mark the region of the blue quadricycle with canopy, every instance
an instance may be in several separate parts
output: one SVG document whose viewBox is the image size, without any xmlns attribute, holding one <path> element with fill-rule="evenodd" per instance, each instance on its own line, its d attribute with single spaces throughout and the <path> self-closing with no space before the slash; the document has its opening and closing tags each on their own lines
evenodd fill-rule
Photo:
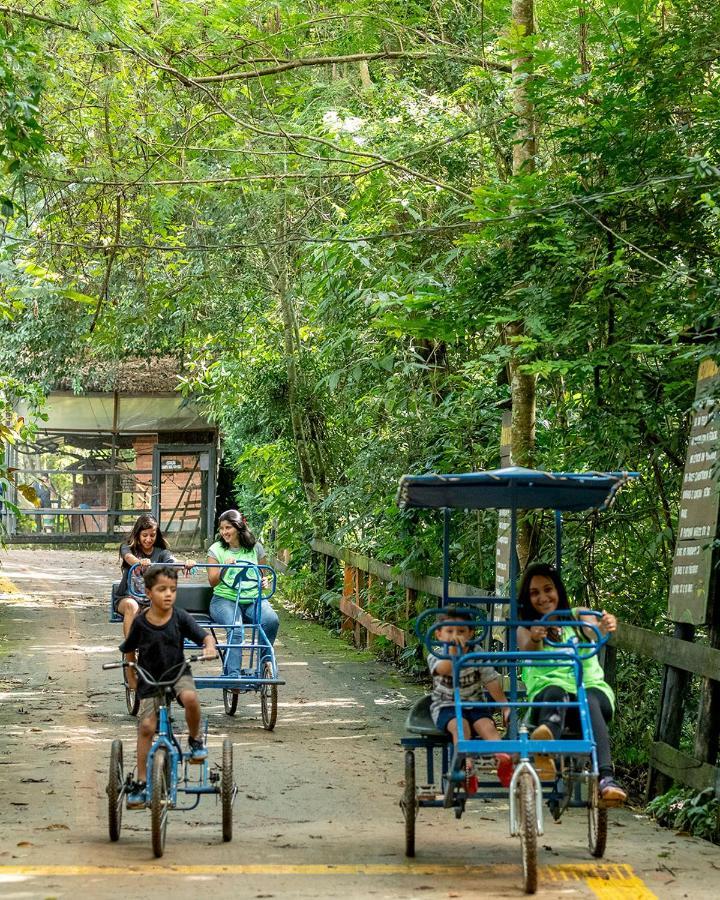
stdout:
<svg viewBox="0 0 720 900">
<path fill-rule="evenodd" d="M 537 837 L 543 833 L 543 798 L 556 821 L 568 807 L 585 808 L 588 816 L 588 843 L 592 856 L 603 857 L 607 835 L 607 810 L 599 798 L 597 753 L 583 680 L 583 661 L 598 653 L 608 638 L 593 621 L 580 623 L 564 611 L 555 611 L 551 618 L 522 623 L 518 617 L 518 565 L 515 552 L 519 510 L 555 510 L 555 566 L 561 570 L 562 512 L 607 509 L 619 488 L 635 476 L 630 473 L 552 473 L 512 467 L 493 471 L 451 475 L 404 476 L 399 485 L 398 503 L 401 508 L 436 508 L 443 512 L 443 585 L 441 607 L 424 611 L 416 621 L 415 629 L 427 652 L 451 661 L 456 719 L 461 721 L 463 708 L 497 709 L 497 702 L 463 701 L 458 687 L 459 677 L 465 668 L 490 665 L 506 673 L 510 714 L 508 732 L 502 741 L 459 738 L 454 747 L 448 734 L 437 729 L 430 715 L 430 695 L 421 699 L 411 708 L 406 725 L 409 735 L 400 741 L 405 748 L 405 786 L 401 804 L 405 819 L 405 853 L 412 858 L 415 854 L 415 823 L 421 807 L 450 807 L 460 819 L 470 798 L 505 799 L 508 795 L 488 767 L 495 754 L 510 754 L 516 761 L 509 787 L 509 822 L 511 835 L 520 837 L 525 892 L 534 893 L 537 888 Z M 452 510 L 508 509 L 510 549 L 508 596 L 450 596 L 450 558 Z M 527 667 L 562 666 L 572 671 L 577 688 L 575 701 L 547 704 L 526 699 L 518 671 Z M 562 706 L 574 712 L 580 731 L 562 734 L 562 740 L 530 740 L 528 720 L 533 710 L 543 705 Z M 449 607 L 471 611 L 473 639 L 462 652 L 451 653 L 451 647 L 439 641 L 437 615 Z M 538 651 L 518 650 L 516 631 L 519 625 L 549 625 L 562 630 L 560 641 L 546 641 L 548 648 Z M 543 782 L 538 773 L 540 757 L 549 755 L 558 760 L 555 777 Z M 466 760 L 476 760 L 480 775 L 477 784 L 468 785 Z M 420 781 L 416 774 L 415 751 L 425 751 L 426 776 Z"/>
<path fill-rule="evenodd" d="M 214 589 L 206 583 L 178 583 L 176 606 L 186 611 L 213 634 L 222 664 L 221 673 L 197 675 L 195 679 L 196 688 L 222 689 L 225 714 L 235 716 L 240 695 L 246 693 L 259 694 L 263 727 L 270 731 L 274 729 L 277 720 L 278 702 L 278 686 L 286 683 L 279 675 L 274 649 L 262 625 L 260 612 L 263 601 L 271 599 L 276 589 L 276 573 L 272 567 L 249 562 L 236 562 L 231 564 L 195 563 L 192 572 L 211 569 L 221 569 L 221 580 L 236 593 L 234 618 L 236 624 L 230 625 L 214 621 L 209 611 Z M 124 683 L 128 713 L 137 715 L 139 699 L 125 677 Z M 139 566 L 135 565 L 128 571 L 128 594 L 140 600 L 145 598 L 134 586 L 133 574 Z M 230 652 L 240 656 L 240 674 L 235 674 L 229 670 Z M 252 609 L 251 621 L 244 621 L 240 613 L 240 604 Z M 110 622 L 119 622 L 122 618 L 114 611 L 111 598 Z M 186 568 L 182 563 L 165 564 L 178 569 Z M 220 639 L 219 630 L 225 637 L 224 641 Z"/>
</svg>

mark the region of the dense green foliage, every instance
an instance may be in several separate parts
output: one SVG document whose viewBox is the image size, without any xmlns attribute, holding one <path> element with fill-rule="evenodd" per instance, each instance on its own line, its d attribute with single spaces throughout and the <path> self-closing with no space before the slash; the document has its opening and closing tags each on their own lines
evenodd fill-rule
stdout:
<svg viewBox="0 0 720 900">
<path fill-rule="evenodd" d="M 675 787 L 668 792 L 655 798 L 648 806 L 648 811 L 660 824 L 720 844 L 720 803 L 712 788 L 698 793 L 694 790 Z"/>
<path fill-rule="evenodd" d="M 254 521 L 278 520 L 278 541 L 301 558 L 313 531 L 409 570 L 438 571 L 438 528 L 428 515 L 398 513 L 393 500 L 401 473 L 495 467 L 499 462 L 500 416 L 510 397 L 506 371 L 511 353 L 537 376 L 536 466 L 568 470 L 629 468 L 643 476 L 617 503 L 614 516 L 569 523 L 569 579 L 576 594 L 631 621 L 656 626 L 663 618 L 697 361 L 717 348 L 720 301 L 718 261 L 720 163 L 719 8 L 703 2 L 537 0 L 538 35 L 528 38 L 510 28 L 510 3 L 504 0 L 416 2 L 220 2 L 209 5 L 176 0 L 55 3 L 45 0 L 25 16 L 6 11 L 2 41 L 13 43 L 12 65 L 1 84 L 7 166 L 0 193 L 7 197 L 0 252 L 1 368 L 47 387 L 98 359 L 175 354 L 183 365 L 185 389 L 202 398 L 222 426 L 243 507 Z M 522 72 L 538 118 L 536 171 L 513 174 L 512 59 L 522 51 L 533 55 L 533 73 Z M 494 517 L 483 513 L 457 529 L 457 579 L 493 583 Z M 639 743 L 653 714 L 651 702 L 631 739 Z M 508 342 L 506 325 L 522 320 L 523 332 Z M 622 685 L 634 692 L 640 680 L 629 671 Z"/>
</svg>

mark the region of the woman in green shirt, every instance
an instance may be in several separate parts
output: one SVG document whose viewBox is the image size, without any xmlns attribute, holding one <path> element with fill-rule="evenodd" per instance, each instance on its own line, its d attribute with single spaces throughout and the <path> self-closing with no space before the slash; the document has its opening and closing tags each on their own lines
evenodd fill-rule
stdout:
<svg viewBox="0 0 720 900">
<path fill-rule="evenodd" d="M 563 618 L 587 622 L 598 627 L 603 634 L 614 632 L 617 626 L 617 618 L 603 610 L 602 619 L 585 615 L 589 610 L 569 607 L 566 589 L 555 568 L 545 563 L 534 563 L 526 568 L 519 588 L 518 607 L 521 620 L 532 622 L 557 611 L 563 612 Z M 614 715 L 615 703 L 614 693 L 606 681 L 597 655 L 582 661 L 583 683 L 585 687 L 593 733 L 596 743 L 600 783 L 600 797 L 609 805 L 621 805 L 626 799 L 626 793 L 615 780 L 610 748 L 608 725 Z M 573 667 L 559 664 L 555 666 L 526 666 L 522 668 L 522 679 L 526 687 L 528 700 L 562 703 L 577 700 L 577 686 Z M 551 706 L 534 708 L 531 715 L 535 728 L 531 735 L 532 739 L 559 740 L 562 736 L 566 713 L 577 715 L 577 710 Z M 518 649 L 526 651 L 544 650 L 546 638 L 559 643 L 569 641 L 576 629 L 572 627 L 533 626 L 518 626 Z M 543 778 L 554 775 L 554 763 L 551 758 L 540 757 L 538 768 L 544 767 Z M 585 640 L 595 640 L 595 631 L 584 629 Z"/>
<path fill-rule="evenodd" d="M 239 603 L 237 601 L 237 588 L 230 587 L 235 574 L 243 570 L 207 568 L 209 584 L 214 588 L 209 610 L 213 622 L 229 626 L 241 623 L 255 624 L 256 601 L 258 590 L 257 582 L 252 583 L 252 570 L 245 570 L 245 578 L 250 579 L 241 583 Z M 266 564 L 264 548 L 251 532 L 242 514 L 235 510 L 228 510 L 220 515 L 218 522 L 218 539 L 208 550 L 208 563 L 213 564 L 243 563 Z M 262 599 L 260 606 L 260 624 L 270 644 L 274 644 L 279 626 L 279 618 L 267 599 Z M 229 650 L 224 674 L 240 678 L 242 652 L 238 650 Z M 227 643 L 233 643 L 233 628 L 227 628 Z"/>
</svg>

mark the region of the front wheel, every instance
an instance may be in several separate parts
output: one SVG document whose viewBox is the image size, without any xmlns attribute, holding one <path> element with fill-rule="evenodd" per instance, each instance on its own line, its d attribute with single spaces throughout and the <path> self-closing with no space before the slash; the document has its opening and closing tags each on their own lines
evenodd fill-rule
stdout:
<svg viewBox="0 0 720 900">
<path fill-rule="evenodd" d="M 233 747 L 230 739 L 224 739 L 222 747 L 221 797 L 222 809 L 222 833 L 224 842 L 228 842 L 232 840 L 232 813 L 233 791 L 234 786 L 233 777 Z"/>
<path fill-rule="evenodd" d="M 135 717 L 139 711 L 140 701 L 137 690 L 130 687 L 128 680 L 127 669 L 123 668 L 124 683 L 126 704 L 127 710 L 129 715 Z"/>
<path fill-rule="evenodd" d="M 405 786 L 401 804 L 405 820 L 405 855 L 411 859 L 415 856 L 415 829 L 417 813 L 416 779 L 415 770 L 415 753 L 411 750 L 406 750 L 405 757 Z"/>
<path fill-rule="evenodd" d="M 109 777 L 106 791 L 108 799 L 108 816 L 109 836 L 111 841 L 118 841 L 120 836 L 124 798 L 122 789 L 124 781 L 123 768 L 123 749 L 122 742 L 117 739 L 112 742 L 111 749 L 109 771 Z"/>
<path fill-rule="evenodd" d="M 523 884 L 525 893 L 534 894 L 537 889 L 537 830 L 536 787 L 532 775 L 528 772 L 522 772 L 518 779 L 516 789 L 516 800 L 518 812 L 523 871 Z"/>
<path fill-rule="evenodd" d="M 260 696 L 263 727 L 268 731 L 272 731 L 275 726 L 277 718 L 277 699 L 278 697 L 277 684 L 262 684 L 260 688 Z M 265 660 L 262 667 L 262 679 L 273 679 L 273 668 L 270 660 Z"/>
<path fill-rule="evenodd" d="M 167 751 L 159 747 L 155 752 L 153 759 L 152 774 L 151 827 L 153 852 L 156 857 L 162 857 L 164 850 L 169 809 L 168 782 L 168 762 Z"/>
<path fill-rule="evenodd" d="M 224 712 L 229 716 L 234 716 L 236 712 L 238 704 L 238 694 L 231 690 L 227 689 L 223 689 Z"/>
<path fill-rule="evenodd" d="M 590 785 L 588 793 L 588 844 L 591 855 L 596 858 L 602 858 L 605 852 L 607 840 L 608 812 L 606 808 L 601 808 L 599 804 L 599 790 L 597 780 L 593 779 Z"/>
</svg>

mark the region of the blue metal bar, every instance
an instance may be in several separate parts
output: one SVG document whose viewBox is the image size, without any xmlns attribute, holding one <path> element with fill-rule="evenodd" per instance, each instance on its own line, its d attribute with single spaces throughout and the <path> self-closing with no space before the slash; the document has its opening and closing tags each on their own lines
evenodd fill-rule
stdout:
<svg viewBox="0 0 720 900">
<path fill-rule="evenodd" d="M 449 582 L 450 556 L 449 552 L 450 532 L 450 520 L 451 512 L 448 507 L 443 510 L 443 569 L 442 606 L 447 606 L 449 602 L 448 594 L 449 592 Z"/>
<path fill-rule="evenodd" d="M 510 510 L 510 518 L 511 524 L 510 533 L 509 576 L 510 583 L 509 598 L 511 620 L 518 619 L 517 598 L 517 555 L 516 551 L 517 537 L 517 513 L 514 503 Z M 510 670 L 510 703 L 516 703 L 518 696 L 518 678 L 517 667 L 513 666 Z M 517 738 L 518 732 L 518 716 L 514 705 L 511 709 L 508 725 L 508 733 L 511 739 Z M 516 628 L 506 627 L 508 651 L 513 652 L 517 650 L 517 641 Z"/>
<path fill-rule="evenodd" d="M 555 518 L 555 566 L 559 578 L 561 574 L 562 560 L 562 541 L 563 527 L 562 510 L 555 510 L 554 514 Z"/>
</svg>

